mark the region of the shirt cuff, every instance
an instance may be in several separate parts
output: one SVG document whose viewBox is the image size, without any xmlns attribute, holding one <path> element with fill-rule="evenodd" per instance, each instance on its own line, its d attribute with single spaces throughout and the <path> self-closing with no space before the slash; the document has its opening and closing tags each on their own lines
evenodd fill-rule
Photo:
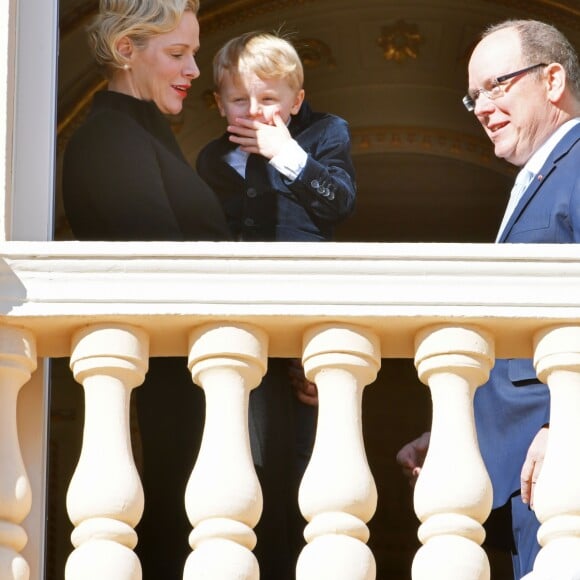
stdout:
<svg viewBox="0 0 580 580">
<path fill-rule="evenodd" d="M 270 159 L 269 163 L 284 176 L 293 181 L 295 180 L 305 167 L 307 161 L 308 155 L 295 140 L 291 140 L 285 145 L 280 153 Z"/>
</svg>

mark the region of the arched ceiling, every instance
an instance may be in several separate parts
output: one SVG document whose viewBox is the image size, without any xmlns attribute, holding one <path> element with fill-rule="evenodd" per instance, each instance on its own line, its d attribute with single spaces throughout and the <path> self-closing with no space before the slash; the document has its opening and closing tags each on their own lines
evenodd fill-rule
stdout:
<svg viewBox="0 0 580 580">
<path fill-rule="evenodd" d="M 577 0 L 558 1 L 554 0 L 416 0 L 269 0 L 200 0 L 201 50 L 197 58 L 202 74 L 187 99 L 182 115 L 172 121 L 178 138 L 192 164 L 201 146 L 223 132 L 223 122 L 212 105 L 211 59 L 218 48 L 231 37 L 251 29 L 280 29 L 292 35 L 306 65 L 306 95 L 315 109 L 337 113 L 349 121 L 353 136 L 353 148 L 359 191 L 357 213 L 338 231 L 338 239 L 372 241 L 491 241 L 508 193 L 514 169 L 494 158 L 490 146 L 474 118 L 464 110 L 460 100 L 465 91 L 467 58 L 478 34 L 486 25 L 508 18 L 539 18 L 556 24 L 576 45 L 580 47 L 580 7 Z M 105 86 L 87 51 L 84 28 L 99 3 L 94 0 L 60 0 L 61 39 L 59 61 L 59 140 L 60 150 L 82 117 L 95 90 Z M 61 209 L 57 229 L 66 237 Z"/>
</svg>

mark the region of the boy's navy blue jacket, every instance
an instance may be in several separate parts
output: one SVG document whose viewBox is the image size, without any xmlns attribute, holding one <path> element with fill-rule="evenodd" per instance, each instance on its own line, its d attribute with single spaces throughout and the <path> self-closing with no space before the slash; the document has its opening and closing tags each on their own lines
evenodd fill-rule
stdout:
<svg viewBox="0 0 580 580">
<path fill-rule="evenodd" d="M 248 157 L 245 179 L 225 161 L 225 155 L 238 146 L 228 140 L 228 133 L 203 148 L 197 159 L 197 172 L 220 198 L 231 230 L 236 239 L 250 241 L 326 241 L 332 239 L 335 224 L 353 212 L 356 192 L 354 170 L 350 154 L 350 132 L 345 120 L 330 114 L 313 112 L 305 101 L 297 115 L 293 116 L 289 125 L 290 134 L 308 154 L 306 166 L 293 182 L 274 169 L 263 156 L 253 154 Z"/>
</svg>

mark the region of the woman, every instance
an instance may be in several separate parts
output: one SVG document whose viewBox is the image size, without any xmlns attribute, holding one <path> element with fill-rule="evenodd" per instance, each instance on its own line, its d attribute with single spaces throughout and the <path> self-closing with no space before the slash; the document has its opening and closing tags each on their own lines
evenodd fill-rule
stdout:
<svg viewBox="0 0 580 580">
<path fill-rule="evenodd" d="M 82 240 L 222 240 L 231 238 L 218 200 L 187 163 L 164 115 L 180 113 L 192 81 L 200 75 L 194 57 L 199 47 L 199 27 L 196 16 L 199 0 L 101 0 L 99 14 L 89 29 L 90 46 L 108 81 L 108 90 L 96 94 L 91 111 L 85 123 L 71 138 L 64 156 L 63 177 L 63 194 L 65 211 L 74 235 Z"/>
<path fill-rule="evenodd" d="M 228 240 L 230 236 L 219 202 L 188 164 L 164 115 L 180 113 L 192 81 L 200 75 L 194 58 L 199 47 L 198 0 L 101 0 L 99 13 L 89 29 L 90 46 L 108 81 L 108 90 L 96 94 L 87 120 L 70 139 L 65 153 L 63 169 L 63 194 L 65 211 L 74 235 L 81 240 Z M 191 527 L 185 514 L 184 503 L 185 488 L 199 445 L 204 413 L 203 392 L 192 383 L 185 359 L 153 358 L 144 384 L 135 391 L 143 446 L 143 483 L 145 491 L 145 512 L 138 527 L 139 541 L 136 551 L 141 559 L 145 579 L 181 579 L 185 560 L 190 551 L 187 541 Z"/>
</svg>

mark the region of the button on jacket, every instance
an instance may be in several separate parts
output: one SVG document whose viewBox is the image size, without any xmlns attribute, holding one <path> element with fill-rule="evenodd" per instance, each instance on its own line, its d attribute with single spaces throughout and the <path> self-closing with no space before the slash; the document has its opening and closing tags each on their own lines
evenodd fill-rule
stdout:
<svg viewBox="0 0 580 580">
<path fill-rule="evenodd" d="M 277 171 L 263 156 L 253 154 L 248 157 L 245 179 L 225 161 L 225 156 L 238 146 L 228 140 L 228 133 L 203 148 L 197 159 L 197 170 L 199 174 L 220 198 L 231 229 L 237 239 L 251 241 L 326 241 L 332 239 L 335 225 L 349 215 L 354 210 L 355 196 L 355 176 L 350 154 L 350 132 L 345 120 L 330 114 L 313 112 L 307 103 L 303 103 L 299 113 L 290 120 L 289 129 L 292 136 L 308 155 L 305 167 L 293 182 Z"/>
</svg>

